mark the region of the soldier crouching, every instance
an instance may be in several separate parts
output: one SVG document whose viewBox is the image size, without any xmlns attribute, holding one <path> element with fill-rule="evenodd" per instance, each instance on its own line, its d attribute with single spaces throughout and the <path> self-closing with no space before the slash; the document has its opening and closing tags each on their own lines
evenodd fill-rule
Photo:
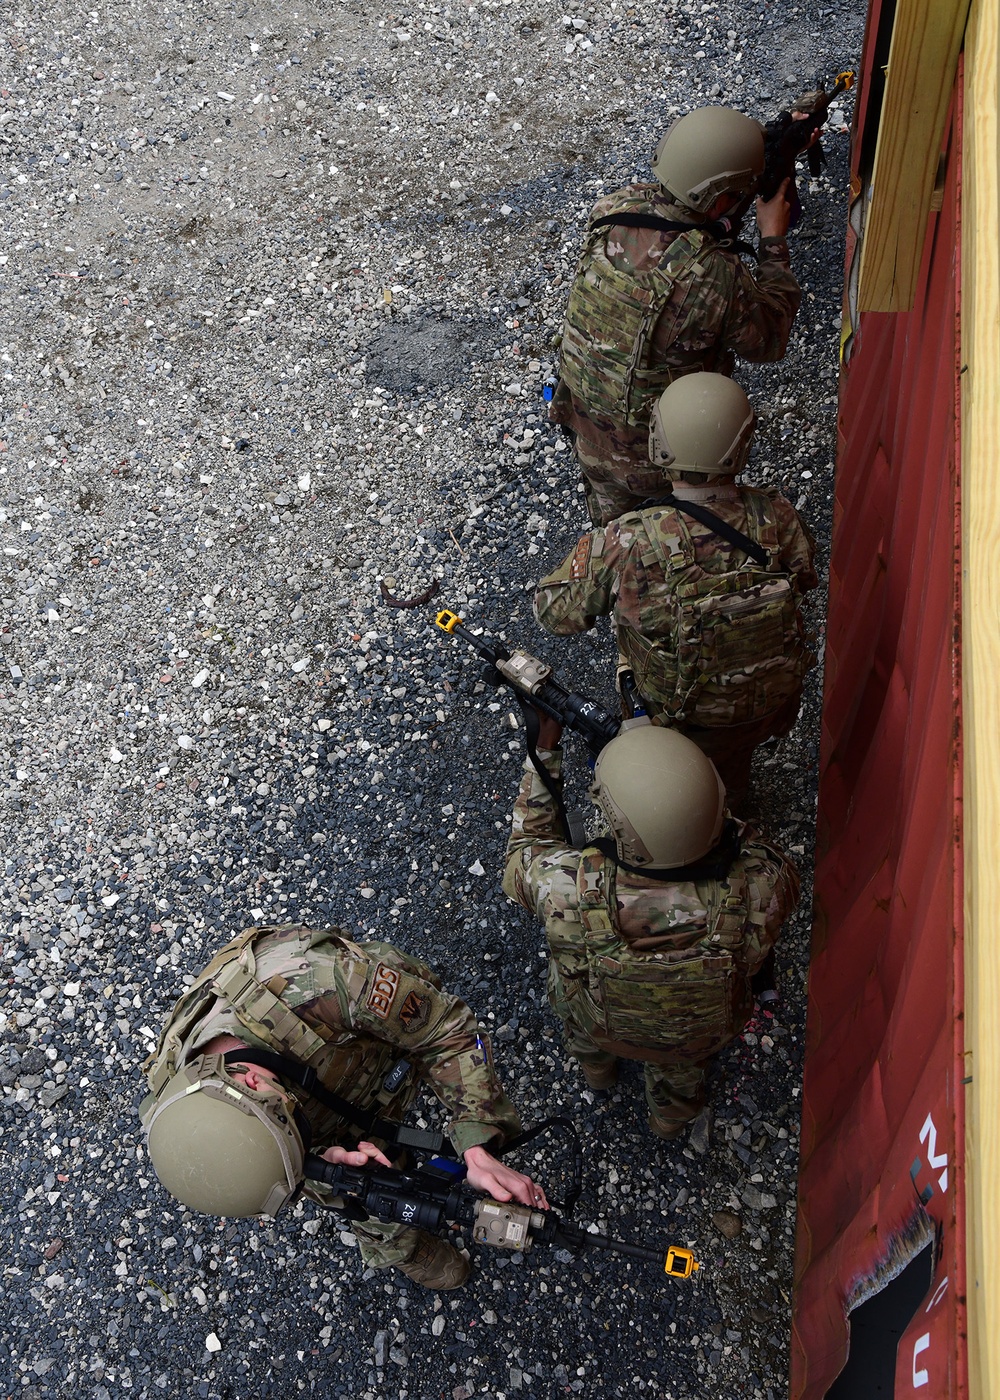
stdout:
<svg viewBox="0 0 1000 1400">
<path fill-rule="evenodd" d="M 249 929 L 221 950 L 174 1007 L 145 1069 L 150 1090 L 140 1109 L 151 1164 L 164 1187 L 188 1209 L 226 1216 L 272 1215 L 301 1192 L 323 1205 L 335 1204 L 318 1184 L 304 1181 L 302 1164 L 310 1151 L 334 1163 L 391 1165 L 384 1150 L 425 1080 L 450 1113 L 450 1140 L 465 1164 L 469 1184 L 495 1198 L 547 1209 L 544 1193 L 531 1179 L 499 1163 L 486 1149 L 519 1134 L 520 1122 L 494 1071 L 490 1044 L 466 1003 L 446 991 L 428 966 L 384 942 L 353 943 L 341 930 L 285 926 Z M 351 1223 L 365 1264 L 376 1269 L 392 1266 L 427 1288 L 445 1290 L 464 1284 L 471 1265 L 452 1245 L 426 1231 L 370 1219 Z"/>
</svg>

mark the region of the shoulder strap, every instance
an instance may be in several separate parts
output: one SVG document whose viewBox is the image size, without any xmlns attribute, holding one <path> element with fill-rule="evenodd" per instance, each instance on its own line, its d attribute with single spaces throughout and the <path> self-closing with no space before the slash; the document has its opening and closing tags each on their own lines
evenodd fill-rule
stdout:
<svg viewBox="0 0 1000 1400">
<path fill-rule="evenodd" d="M 719 882 L 708 903 L 708 936 L 712 945 L 731 950 L 743 942 L 749 913 L 748 880 L 741 862 L 737 862 L 723 880 Z"/>
<path fill-rule="evenodd" d="M 249 948 L 239 958 L 226 964 L 213 980 L 213 987 L 240 1021 L 253 1035 L 278 1054 L 285 1054 L 307 1063 L 321 1055 L 327 1049 L 325 1040 L 254 975 L 255 965 Z"/>
<path fill-rule="evenodd" d="M 589 224 L 588 233 L 601 228 L 616 226 L 634 228 L 645 228 L 658 231 L 679 233 L 700 232 L 717 242 L 727 245 L 735 251 L 748 255 L 758 260 L 757 250 L 746 241 L 732 237 L 732 231 L 727 226 L 714 223 L 698 225 L 672 220 L 649 214 L 622 212 L 602 216 Z"/>
<path fill-rule="evenodd" d="M 155 1094 L 177 1069 L 176 1058 L 187 1036 L 202 1015 L 206 1006 L 216 995 L 213 985 L 213 978 L 231 962 L 236 961 L 245 951 L 252 960 L 251 944 L 262 930 L 251 926 L 219 951 L 175 1004 L 161 1031 L 156 1050 L 147 1058 L 142 1067 L 152 1090 Z"/>
<path fill-rule="evenodd" d="M 780 542 L 777 515 L 772 500 L 767 493 L 753 488 L 743 487 L 742 494 L 748 521 L 753 523 L 756 536 L 762 546 L 769 552 L 769 563 L 776 564 L 780 554 Z"/>
<path fill-rule="evenodd" d="M 743 551 L 761 567 L 766 567 L 769 558 L 767 550 L 707 508 L 679 498 L 671 493 L 663 497 L 657 498 L 657 504 L 662 503 L 670 506 L 688 515 L 737 548 Z"/>
<path fill-rule="evenodd" d="M 612 910 L 614 906 L 615 866 L 599 849 L 591 847 L 582 853 L 577 874 L 577 892 L 579 911 L 582 926 L 587 933 L 608 933 L 616 931 L 616 924 Z"/>
</svg>

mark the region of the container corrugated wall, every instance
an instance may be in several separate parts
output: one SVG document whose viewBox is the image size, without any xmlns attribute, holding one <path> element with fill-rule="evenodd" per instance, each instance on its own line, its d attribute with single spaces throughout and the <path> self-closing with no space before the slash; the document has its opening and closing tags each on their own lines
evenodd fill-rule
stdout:
<svg viewBox="0 0 1000 1400">
<path fill-rule="evenodd" d="M 961 113 L 956 96 L 949 131 L 949 155 L 941 212 L 931 217 L 915 307 L 904 314 L 864 313 L 853 329 L 842 381 L 821 760 L 815 918 L 805 1076 L 791 1393 L 795 1400 L 820 1400 L 846 1361 L 849 1307 L 889 1279 L 919 1238 L 937 1232 L 935 1277 L 928 1295 L 898 1347 L 896 1397 L 966 1395 L 963 1306 L 964 1244 L 960 1184 L 962 1155 L 961 810 L 958 482 L 958 273 Z"/>
</svg>

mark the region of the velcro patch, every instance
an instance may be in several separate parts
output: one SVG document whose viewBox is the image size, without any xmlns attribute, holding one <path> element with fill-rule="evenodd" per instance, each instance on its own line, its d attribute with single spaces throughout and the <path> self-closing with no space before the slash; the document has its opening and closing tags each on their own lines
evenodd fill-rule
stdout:
<svg viewBox="0 0 1000 1400">
<path fill-rule="evenodd" d="M 588 534 L 579 539 L 572 558 L 570 573 L 571 579 L 580 579 L 586 575 L 591 552 L 591 538 Z"/>
<path fill-rule="evenodd" d="M 418 1029 L 426 1023 L 429 1013 L 429 1003 L 428 998 L 419 996 L 416 992 L 411 990 L 405 998 L 398 1012 L 398 1019 L 409 1033 Z"/>
<path fill-rule="evenodd" d="M 400 972 L 380 962 L 377 968 L 367 1002 L 367 1009 L 382 1020 L 388 1019 L 400 981 Z"/>
</svg>

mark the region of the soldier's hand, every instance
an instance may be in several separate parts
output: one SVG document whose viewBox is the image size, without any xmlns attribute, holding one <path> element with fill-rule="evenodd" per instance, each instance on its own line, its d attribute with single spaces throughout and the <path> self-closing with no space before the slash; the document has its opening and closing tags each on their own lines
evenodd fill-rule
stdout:
<svg viewBox="0 0 1000 1400">
<path fill-rule="evenodd" d="M 786 196 L 791 180 L 786 178 L 771 199 L 766 202 L 758 198 L 756 202 L 756 217 L 760 234 L 765 237 L 784 237 L 789 227 L 791 212 L 791 207 Z"/>
<path fill-rule="evenodd" d="M 543 1190 L 531 1178 L 508 1167 L 493 1157 L 481 1145 L 467 1149 L 464 1155 L 464 1162 L 467 1169 L 467 1180 L 474 1189 L 486 1193 L 494 1199 L 502 1202 L 514 1199 L 523 1204 L 536 1209 L 548 1209 L 548 1203 Z"/>
<path fill-rule="evenodd" d="M 388 1168 L 392 1165 L 388 1158 L 373 1144 L 367 1141 L 361 1141 L 356 1150 L 346 1149 L 340 1146 L 333 1146 L 319 1154 L 323 1159 L 335 1164 L 349 1165 L 359 1167 L 365 1167 L 371 1159 Z"/>
</svg>

